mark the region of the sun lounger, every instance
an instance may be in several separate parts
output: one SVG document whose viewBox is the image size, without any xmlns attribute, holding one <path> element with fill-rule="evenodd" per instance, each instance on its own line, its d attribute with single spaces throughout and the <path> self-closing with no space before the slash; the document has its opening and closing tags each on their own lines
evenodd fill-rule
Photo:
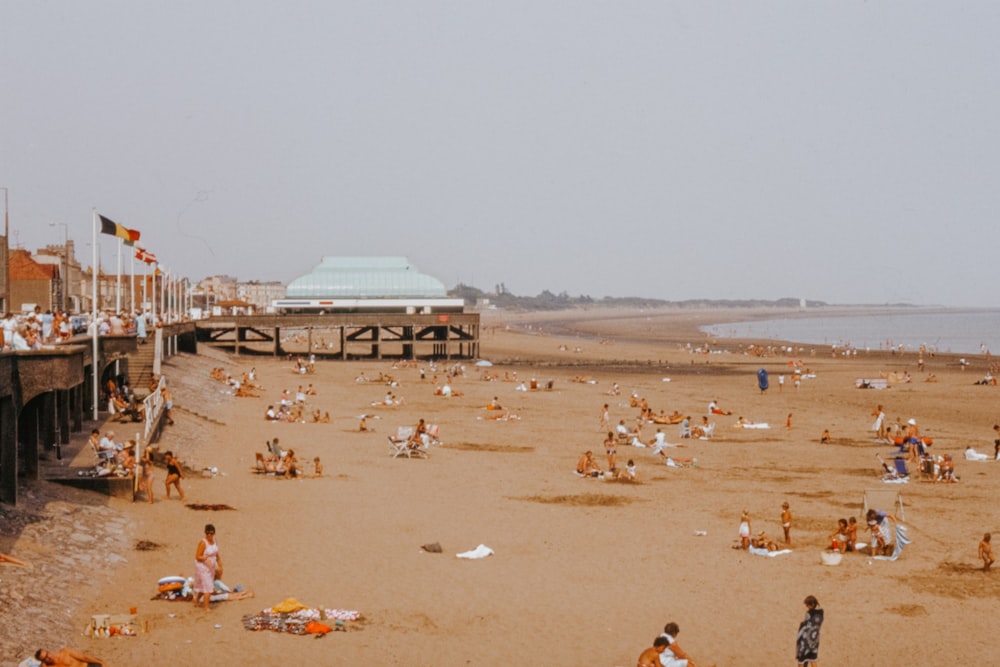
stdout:
<svg viewBox="0 0 1000 667">
<path fill-rule="evenodd" d="M 387 436 L 390 446 L 390 456 L 394 458 L 404 457 L 409 458 L 429 458 L 427 447 L 430 441 L 430 437 L 425 433 L 421 439 L 421 442 L 417 443 L 410 441 L 415 430 L 411 427 L 398 427 L 396 436 Z"/>
</svg>

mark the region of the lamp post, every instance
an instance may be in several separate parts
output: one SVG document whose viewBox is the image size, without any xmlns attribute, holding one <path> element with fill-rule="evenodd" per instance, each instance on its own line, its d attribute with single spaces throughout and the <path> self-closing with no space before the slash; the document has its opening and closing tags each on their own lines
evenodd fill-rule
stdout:
<svg viewBox="0 0 1000 667">
<path fill-rule="evenodd" d="M 8 187 L 0 187 L 4 193 L 5 224 L 4 229 L 4 248 L 5 256 L 3 257 L 4 273 L 4 289 L 3 300 L 4 312 L 10 312 L 10 281 L 9 260 L 10 256 L 9 251 L 9 220 L 8 191 Z"/>
<path fill-rule="evenodd" d="M 69 270 L 68 249 L 68 225 L 65 223 L 51 221 L 49 227 L 62 226 L 64 230 L 64 240 L 62 258 L 65 271 L 61 270 L 61 280 L 62 286 L 60 304 L 60 310 L 65 311 L 67 310 L 66 306 L 67 296 L 66 292 L 69 284 L 68 275 Z"/>
</svg>

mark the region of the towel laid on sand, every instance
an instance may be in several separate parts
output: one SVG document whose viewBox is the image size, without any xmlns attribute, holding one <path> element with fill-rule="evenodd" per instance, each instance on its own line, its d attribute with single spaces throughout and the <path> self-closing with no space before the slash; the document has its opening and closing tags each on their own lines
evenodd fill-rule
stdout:
<svg viewBox="0 0 1000 667">
<path fill-rule="evenodd" d="M 456 554 L 458 558 L 471 559 L 480 559 L 491 555 L 495 552 L 490 548 L 483 544 L 481 544 L 473 550 Z"/>
<path fill-rule="evenodd" d="M 764 548 L 749 547 L 748 552 L 754 555 L 772 557 L 792 553 L 792 549 L 785 549 L 774 551 L 770 551 Z"/>
</svg>

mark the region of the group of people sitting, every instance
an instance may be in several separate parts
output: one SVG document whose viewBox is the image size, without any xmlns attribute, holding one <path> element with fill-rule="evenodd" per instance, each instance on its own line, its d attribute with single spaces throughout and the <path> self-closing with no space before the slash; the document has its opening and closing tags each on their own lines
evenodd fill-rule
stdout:
<svg viewBox="0 0 1000 667">
<path fill-rule="evenodd" d="M 145 407 L 143 403 L 137 400 L 135 394 L 127 383 L 127 377 L 123 377 L 124 382 L 120 387 L 114 379 L 109 379 L 105 385 L 107 411 L 109 412 L 109 420 L 122 423 L 127 422 L 141 422 L 145 420 Z"/>
<path fill-rule="evenodd" d="M 610 467 L 606 474 L 594 459 L 592 451 L 588 450 L 579 459 L 575 470 L 575 474 L 585 477 L 611 479 L 616 479 L 628 481 L 636 481 L 637 477 L 637 470 L 636 465 L 632 459 L 629 459 L 624 469 L 620 469 L 615 466 Z"/>
<path fill-rule="evenodd" d="M 256 453 L 256 471 L 289 479 L 296 478 L 303 476 L 299 461 L 293 449 L 286 450 L 281 447 L 278 437 L 266 442 L 267 453 Z M 315 456 L 313 460 L 314 473 L 312 477 L 321 477 L 323 473 L 323 466 L 319 457 Z"/>
<path fill-rule="evenodd" d="M 88 443 L 97 458 L 97 462 L 94 469 L 94 475 L 101 477 L 109 476 L 130 477 L 134 475 L 136 466 L 135 451 L 135 441 L 131 440 L 126 443 L 119 443 L 115 441 L 115 432 L 110 430 L 102 436 L 99 429 L 94 428 L 89 438 Z"/>
</svg>

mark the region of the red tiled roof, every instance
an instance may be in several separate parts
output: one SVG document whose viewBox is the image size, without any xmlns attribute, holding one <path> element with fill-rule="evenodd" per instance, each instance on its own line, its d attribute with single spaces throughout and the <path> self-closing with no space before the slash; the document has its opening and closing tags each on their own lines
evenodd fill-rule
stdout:
<svg viewBox="0 0 1000 667">
<path fill-rule="evenodd" d="M 56 277 L 57 265 L 41 264 L 35 261 L 27 250 L 21 249 L 11 249 L 9 256 L 9 264 L 10 280 L 51 280 Z"/>
</svg>

